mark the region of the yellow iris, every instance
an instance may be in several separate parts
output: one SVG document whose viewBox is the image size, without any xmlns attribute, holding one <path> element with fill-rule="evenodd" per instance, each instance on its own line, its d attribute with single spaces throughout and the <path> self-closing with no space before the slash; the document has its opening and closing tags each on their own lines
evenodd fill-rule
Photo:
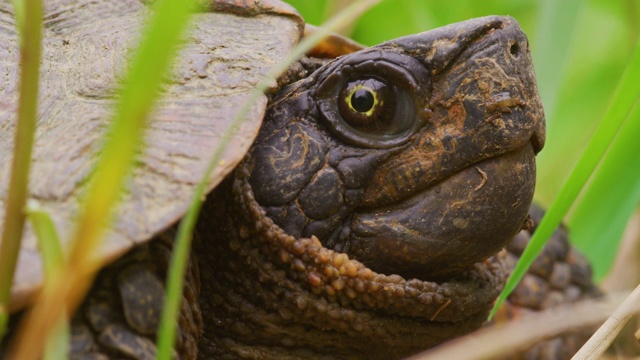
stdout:
<svg viewBox="0 0 640 360">
<path fill-rule="evenodd" d="M 348 99 L 347 103 L 350 109 L 355 112 L 362 114 L 368 117 L 372 115 L 378 104 L 382 105 L 382 102 L 379 102 L 376 91 L 369 87 L 362 84 L 357 84 L 350 90 L 347 99 Z M 367 92 L 373 96 L 373 103 L 369 110 L 365 112 L 361 112 L 354 108 L 352 103 L 354 94 L 359 90 L 363 90 Z"/>
</svg>

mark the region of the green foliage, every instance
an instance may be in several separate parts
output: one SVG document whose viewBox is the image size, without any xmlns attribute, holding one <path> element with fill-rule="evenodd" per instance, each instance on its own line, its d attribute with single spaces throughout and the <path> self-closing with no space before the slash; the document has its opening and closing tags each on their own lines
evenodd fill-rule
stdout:
<svg viewBox="0 0 640 360">
<path fill-rule="evenodd" d="M 13 1 L 17 12 L 18 31 L 20 38 L 20 57 L 22 65 L 16 130 L 14 139 L 15 149 L 12 164 L 8 195 L 6 201 L 6 208 L 1 237 L 0 254 L 0 341 L 4 336 L 9 316 L 8 312 L 10 296 L 10 290 L 19 252 L 25 219 L 24 208 L 28 194 L 29 172 L 37 114 L 37 97 L 39 86 L 39 65 L 41 56 L 42 18 L 42 3 L 38 0 Z"/>
<path fill-rule="evenodd" d="M 26 209 L 26 214 L 33 227 L 37 237 L 39 250 L 42 256 L 44 269 L 45 281 L 50 281 L 52 275 L 64 262 L 63 248 L 54 223 L 49 214 L 34 200 L 30 200 L 27 204 Z"/>
<path fill-rule="evenodd" d="M 600 121 L 610 121 L 603 118 L 608 105 L 618 99 L 612 98 L 616 85 L 622 78 L 622 73 L 628 63 L 638 35 L 638 9 L 634 10 L 633 1 L 612 2 L 600 0 L 586 2 L 578 18 L 554 113 L 548 114 L 548 140 L 546 148 L 539 156 L 539 173 L 537 198 L 548 206 L 558 192 L 573 166 L 581 155 L 589 139 L 595 135 L 594 130 Z M 620 238 L 630 215 L 637 207 L 640 200 L 640 179 L 637 175 L 638 165 L 628 158 L 639 153 L 637 143 L 623 141 L 610 149 L 607 156 L 618 160 L 617 170 L 602 163 L 584 193 L 578 199 L 577 204 L 565 219 L 570 227 L 572 240 L 590 258 L 596 279 L 602 279 L 610 267 Z M 637 132 L 628 133 L 623 128 L 624 136 L 634 136 Z"/>
<path fill-rule="evenodd" d="M 64 258 L 63 249 L 53 221 L 49 215 L 36 201 L 31 200 L 27 203 L 26 210 L 26 214 L 35 231 L 38 242 L 38 246 L 43 260 L 45 280 L 45 286 L 50 286 L 54 283 L 52 277 L 60 268 L 64 263 Z M 47 340 L 45 347 L 43 360 L 65 360 L 68 356 L 69 350 L 70 332 L 68 318 L 62 317 L 54 328 L 51 335 Z"/>
<path fill-rule="evenodd" d="M 606 161 L 602 162 L 590 181 L 579 204 L 571 216 L 570 223 L 575 238 L 584 240 L 583 247 L 588 256 L 600 260 L 594 264 L 594 272 L 598 278 L 602 277 L 610 267 L 617 249 L 611 239 L 619 239 L 622 235 L 628 219 L 636 209 L 640 195 L 640 187 L 638 183 L 640 176 L 640 143 L 637 138 L 640 133 L 640 103 L 636 101 L 633 109 L 629 114 L 615 141 L 608 150 Z M 633 66 L 640 67 L 640 63 Z"/>
</svg>

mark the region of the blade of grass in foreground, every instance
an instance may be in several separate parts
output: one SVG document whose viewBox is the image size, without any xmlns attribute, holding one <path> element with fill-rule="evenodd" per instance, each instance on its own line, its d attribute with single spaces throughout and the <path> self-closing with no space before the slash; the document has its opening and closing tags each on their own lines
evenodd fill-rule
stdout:
<svg viewBox="0 0 640 360">
<path fill-rule="evenodd" d="M 27 198 L 32 147 L 37 117 L 37 102 L 42 29 L 42 5 L 41 0 L 27 0 L 23 1 L 14 1 L 14 8 L 20 41 L 20 59 L 21 71 L 17 123 L 14 144 L 14 152 L 7 198 L 5 215 L 0 248 L 0 341 L 4 337 L 9 317 L 8 305 L 10 300 L 11 288 L 19 251 L 25 219 L 23 209 Z"/>
<path fill-rule="evenodd" d="M 64 263 L 64 257 L 61 243 L 53 222 L 49 214 L 44 211 L 36 201 L 30 200 L 27 205 L 26 210 L 27 216 L 35 231 L 38 242 L 38 246 L 43 259 L 45 276 L 44 291 L 51 291 L 53 276 L 60 268 Z M 68 323 L 68 319 L 66 315 L 62 315 L 58 323 L 47 340 L 43 360 L 63 360 L 67 358 L 69 353 L 70 330 Z"/>
<path fill-rule="evenodd" d="M 546 241 L 561 222 L 564 216 L 577 197 L 619 131 L 626 121 L 640 121 L 636 118 L 630 118 L 629 114 L 640 96 L 640 38 L 636 45 L 633 56 L 622 77 L 612 101 L 597 130 L 580 159 L 546 214 L 537 228 L 531 240 L 522 255 L 490 314 L 491 319 L 498 308 L 515 288 L 543 247 Z M 607 156 L 603 161 L 610 161 Z"/>
<path fill-rule="evenodd" d="M 603 322 L 616 308 L 624 300 L 624 296 L 620 294 L 609 294 L 601 298 L 595 299 L 587 299 L 571 304 L 560 304 L 559 306 L 537 312 L 534 316 L 524 316 L 496 326 L 486 326 L 471 333 L 445 343 L 404 360 L 440 360 L 444 359 L 467 360 L 512 358 L 516 353 L 515 349 L 526 349 L 536 344 L 540 343 L 541 339 L 549 339 L 582 328 L 595 326 Z M 639 308 L 637 303 L 635 309 Z"/>
<path fill-rule="evenodd" d="M 569 220 L 573 238 L 588 258 L 598 258 L 598 264 L 592 264 L 596 280 L 602 279 L 613 262 L 625 229 L 629 219 L 640 202 L 640 143 L 637 138 L 640 133 L 640 98 L 616 138 L 608 151 L 607 157 L 610 161 L 604 161 L 598 168 L 586 188 L 584 195 L 577 204 Z M 593 209 L 607 209 L 596 213 Z"/>
<path fill-rule="evenodd" d="M 64 360 L 68 359 L 70 350 L 69 346 L 71 339 L 69 322 L 68 318 L 65 314 L 61 314 L 59 321 L 53 328 L 50 336 L 49 336 L 45 345 L 43 360 Z"/>
<path fill-rule="evenodd" d="M 137 51 L 121 92 L 121 96 L 99 160 L 88 186 L 77 228 L 72 239 L 69 259 L 52 280 L 54 292 L 44 291 L 21 325 L 18 335 L 18 345 L 11 358 L 22 359 L 38 359 L 41 355 L 45 340 L 59 319 L 60 307 L 64 305 L 65 313 L 72 313 L 86 292 L 99 265 L 93 252 L 110 218 L 111 209 L 117 200 L 127 174 L 132 166 L 134 157 L 141 141 L 146 119 L 158 94 L 163 77 L 176 53 L 176 47 L 187 25 L 190 13 L 195 5 L 194 1 L 172 0 L 159 0 L 154 3 L 155 8 L 140 46 Z"/>
<path fill-rule="evenodd" d="M 38 242 L 38 247 L 43 259 L 45 280 L 45 283 L 51 283 L 52 276 L 59 267 L 64 264 L 64 259 L 62 245 L 52 220 L 48 213 L 44 211 L 37 201 L 31 200 L 27 204 L 25 212 L 35 231 Z"/>
<path fill-rule="evenodd" d="M 157 342 L 158 350 L 157 360 L 166 360 L 170 359 L 175 338 L 177 320 L 184 283 L 184 273 L 186 268 L 193 230 L 203 202 L 206 185 L 213 169 L 217 165 L 224 150 L 241 123 L 246 117 L 252 105 L 262 96 L 272 83 L 272 79 L 276 78 L 281 74 L 293 63 L 331 33 L 348 24 L 365 11 L 382 0 L 360 0 L 354 2 L 349 6 L 327 22 L 310 36 L 302 40 L 282 62 L 278 63 L 256 86 L 244 105 L 239 109 L 230 125 L 222 137 L 202 178 L 195 191 L 188 211 L 180 224 L 173 248 L 173 252 L 168 272 L 167 289 Z"/>
</svg>

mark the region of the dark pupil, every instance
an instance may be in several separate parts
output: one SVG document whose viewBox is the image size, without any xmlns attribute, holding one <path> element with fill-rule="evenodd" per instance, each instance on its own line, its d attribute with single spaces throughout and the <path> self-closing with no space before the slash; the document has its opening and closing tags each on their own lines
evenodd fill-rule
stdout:
<svg viewBox="0 0 640 360">
<path fill-rule="evenodd" d="M 351 103 L 352 107 L 357 111 L 361 113 L 367 112 L 373 107 L 374 103 L 374 97 L 372 93 L 368 90 L 362 89 L 358 89 L 352 94 Z"/>
<path fill-rule="evenodd" d="M 365 78 L 355 79 L 343 85 L 341 92 L 339 94 L 338 106 L 341 117 L 348 125 L 356 130 L 372 134 L 385 134 L 394 132 L 395 106 L 395 96 L 393 88 L 381 80 L 373 77 L 363 77 Z"/>
</svg>

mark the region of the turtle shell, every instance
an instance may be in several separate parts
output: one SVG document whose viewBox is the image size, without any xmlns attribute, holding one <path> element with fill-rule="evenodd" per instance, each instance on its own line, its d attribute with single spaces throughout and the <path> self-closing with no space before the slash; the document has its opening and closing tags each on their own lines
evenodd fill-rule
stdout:
<svg viewBox="0 0 640 360">
<path fill-rule="evenodd" d="M 195 15 L 171 75 L 165 83 L 162 97 L 148 122 L 144 146 L 99 253 L 105 263 L 116 258 L 138 243 L 146 241 L 172 224 L 185 213 L 197 183 L 202 178 L 208 162 L 237 109 L 241 107 L 256 84 L 298 41 L 303 31 L 303 21 L 292 7 L 277 1 L 257 0 L 214 1 L 202 12 Z M 111 116 L 118 83 L 150 9 L 143 0 L 58 0 L 45 2 L 40 98 L 29 188 L 31 199 L 36 199 L 52 217 L 62 239 L 69 239 L 87 180 L 96 161 L 104 134 Z M 0 218 L 4 218 L 18 100 L 19 72 L 19 46 L 10 1 L 0 1 Z M 12 292 L 12 310 L 23 306 L 42 281 L 42 264 L 33 231 L 27 223 Z M 252 143 L 261 124 L 267 101 L 263 96 L 254 106 L 226 149 L 222 159 L 209 178 L 208 189 L 212 189 L 236 166 Z"/>
</svg>

